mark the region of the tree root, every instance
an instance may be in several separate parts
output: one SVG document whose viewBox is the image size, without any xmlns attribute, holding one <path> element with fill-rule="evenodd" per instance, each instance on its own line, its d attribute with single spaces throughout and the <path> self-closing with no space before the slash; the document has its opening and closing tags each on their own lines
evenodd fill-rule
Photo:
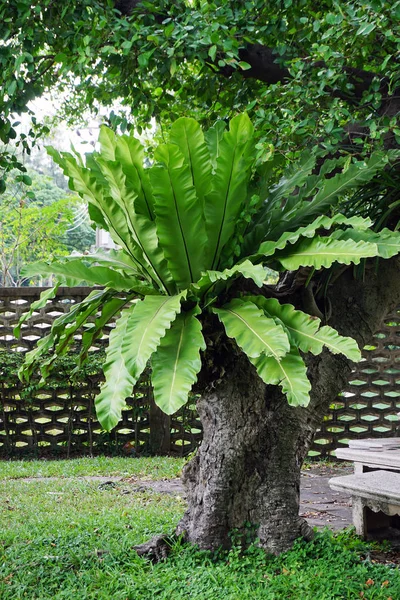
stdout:
<svg viewBox="0 0 400 600">
<path fill-rule="evenodd" d="M 166 560 L 167 557 L 171 549 L 173 543 L 177 538 L 173 535 L 168 536 L 164 535 L 157 535 L 147 542 L 133 547 L 132 549 L 135 550 L 140 557 L 148 558 L 151 562 L 156 563 Z"/>
<path fill-rule="evenodd" d="M 307 542 L 312 540 L 315 536 L 315 534 L 314 530 L 305 519 L 301 519 L 300 530 L 300 534 Z"/>
<path fill-rule="evenodd" d="M 178 527 L 178 534 L 166 535 L 159 535 L 152 538 L 152 539 L 145 543 L 132 547 L 140 557 L 146 558 L 155 564 L 166 560 L 174 543 L 179 539 L 184 539 L 184 532 L 180 532 Z M 305 519 L 300 518 L 300 522 L 299 533 L 306 541 L 310 541 L 314 538 L 315 534 L 314 530 Z"/>
</svg>

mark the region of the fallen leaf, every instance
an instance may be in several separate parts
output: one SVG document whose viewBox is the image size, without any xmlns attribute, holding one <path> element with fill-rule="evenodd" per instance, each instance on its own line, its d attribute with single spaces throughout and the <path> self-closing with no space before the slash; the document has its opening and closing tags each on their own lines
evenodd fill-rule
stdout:
<svg viewBox="0 0 400 600">
<path fill-rule="evenodd" d="M 364 583 L 368 586 L 374 585 L 374 580 L 370 578 Z"/>
</svg>

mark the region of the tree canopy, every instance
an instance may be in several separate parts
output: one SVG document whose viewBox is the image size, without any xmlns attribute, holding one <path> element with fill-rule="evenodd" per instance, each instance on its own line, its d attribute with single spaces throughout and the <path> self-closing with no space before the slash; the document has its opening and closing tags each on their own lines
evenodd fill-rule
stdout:
<svg viewBox="0 0 400 600">
<path fill-rule="evenodd" d="M 153 117 L 165 124 L 183 115 L 193 116 L 209 125 L 217 118 L 227 118 L 244 109 L 248 111 L 257 131 L 260 155 L 272 149 L 297 152 L 312 139 L 321 140 L 330 149 L 340 143 L 352 152 L 375 145 L 398 145 L 400 134 L 397 118 L 400 102 L 399 98 L 400 2 L 373 0 L 364 3 L 329 0 L 311 6 L 309 0 L 229 1 L 219 5 L 207 0 L 163 0 L 157 2 L 130 0 L 75 0 L 62 4 L 44 0 L 35 6 L 28 0 L 6 1 L 0 6 L 0 50 L 2 114 L 0 121 L 0 137 L 4 143 L 17 136 L 13 116 L 27 109 L 28 101 L 54 89 L 65 98 L 60 116 L 73 121 L 87 108 L 96 111 L 100 103 L 111 108 L 109 124 L 124 129 L 134 121 L 137 129 L 145 127 Z M 40 124 L 34 122 L 30 134 L 18 140 L 26 149 L 41 132 Z M 6 170 L 11 158 L 4 150 L 0 167 Z M 117 110 L 118 102 L 125 106 L 125 112 Z"/>
</svg>

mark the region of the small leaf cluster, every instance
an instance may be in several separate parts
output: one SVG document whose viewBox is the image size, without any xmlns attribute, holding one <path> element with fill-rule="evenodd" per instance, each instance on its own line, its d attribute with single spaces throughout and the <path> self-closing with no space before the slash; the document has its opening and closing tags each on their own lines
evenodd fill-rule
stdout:
<svg viewBox="0 0 400 600">
<path fill-rule="evenodd" d="M 19 352 L 12 352 L 5 350 L 0 350 L 0 374 L 2 385 L 6 388 L 21 388 L 21 393 L 24 398 L 28 400 L 32 397 L 32 392 L 40 389 L 44 383 L 37 374 L 33 374 L 29 385 L 25 385 L 21 387 L 21 383 L 18 377 L 18 371 L 22 367 L 25 358 L 23 353 Z M 58 357 L 55 363 L 53 371 L 46 382 L 46 387 L 53 389 L 64 389 L 73 384 L 79 386 L 79 378 L 75 377 L 72 373 L 76 366 L 77 360 L 77 353 L 71 352 L 63 356 Z M 102 378 L 102 365 L 104 361 L 104 350 L 90 353 L 86 362 L 82 367 L 79 373 L 79 377 L 83 380 L 90 378 L 94 381 L 99 382 Z"/>
<path fill-rule="evenodd" d="M 21 267 L 25 264 L 37 260 L 48 258 L 52 255 L 67 254 L 74 250 L 85 251 L 93 244 L 95 235 L 89 224 L 85 219 L 86 209 L 79 197 L 56 185 L 53 178 L 29 170 L 22 176 L 17 169 L 9 173 L 7 190 L 0 196 L 0 263 L 1 267 L 0 284 L 4 286 L 11 285 L 22 285 L 25 281 L 20 274 Z"/>
</svg>

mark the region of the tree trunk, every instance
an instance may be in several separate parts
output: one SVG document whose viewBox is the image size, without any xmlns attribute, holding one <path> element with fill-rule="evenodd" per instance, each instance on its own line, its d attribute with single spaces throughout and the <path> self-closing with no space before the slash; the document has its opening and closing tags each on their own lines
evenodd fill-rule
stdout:
<svg viewBox="0 0 400 600">
<path fill-rule="evenodd" d="M 220 326 L 216 322 L 205 324 L 208 347 L 197 390 L 200 394 L 198 409 L 204 430 L 202 443 L 196 455 L 184 469 L 182 479 L 187 489 L 188 508 L 175 532 L 202 549 L 229 548 L 233 534 L 246 545 L 255 537 L 266 551 L 277 554 L 290 548 L 295 538 L 312 538 L 312 530 L 299 513 L 300 469 L 313 440 L 314 435 L 329 407 L 346 384 L 353 364 L 342 355 L 334 355 L 327 351 L 316 357 L 307 355 L 308 375 L 312 385 L 309 405 L 305 408 L 291 408 L 277 386 L 265 386 L 248 360 L 231 341 L 214 329 Z M 331 315 L 329 323 L 343 335 L 351 335 L 363 346 L 370 340 L 384 318 L 400 301 L 399 259 L 395 258 L 366 266 L 363 279 L 354 279 L 352 268 L 347 269 L 335 282 L 324 301 L 329 304 Z M 136 548 L 139 554 L 158 560 L 164 559 L 172 541 L 162 535 Z M 305 298 L 300 289 L 298 294 L 280 301 L 292 302 L 301 309 Z"/>
<path fill-rule="evenodd" d="M 292 408 L 276 386 L 265 386 L 245 356 L 236 354 L 215 388 L 203 394 L 197 406 L 204 430 L 202 443 L 196 456 L 184 469 L 183 480 L 187 487 L 189 507 L 178 527 L 177 533 L 184 533 L 186 539 L 202 548 L 230 547 L 232 532 L 246 543 L 256 536 L 264 548 L 276 554 L 290 547 L 295 539 L 301 536 L 312 538 L 312 531 L 304 519 L 299 516 L 300 470 L 326 406 L 344 382 L 349 369 L 345 360 L 325 358 L 325 362 L 341 363 L 327 369 L 325 364 L 325 384 L 332 389 L 327 400 L 317 409 L 314 402 L 312 408 Z M 315 361 L 314 370 L 324 362 Z M 337 371 L 342 374 L 337 379 Z"/>
<path fill-rule="evenodd" d="M 232 532 L 246 543 L 251 533 L 260 540 L 260 545 L 269 552 L 279 553 L 289 548 L 295 539 L 301 536 L 308 538 L 312 536 L 312 530 L 299 515 L 300 470 L 316 431 L 329 407 L 346 384 L 351 370 L 351 363 L 342 355 L 334 355 L 325 350 L 319 357 L 307 357 L 308 373 L 312 384 L 311 401 L 307 408 L 291 408 L 277 386 L 265 386 L 245 356 L 232 343 L 217 342 L 214 346 L 212 356 L 208 358 L 201 380 L 206 382 L 197 408 L 203 425 L 203 440 L 197 454 L 185 468 L 183 474 L 188 496 L 188 508 L 177 529 L 178 535 L 183 533 L 186 540 L 204 549 L 229 548 Z M 369 272 L 368 282 L 353 279 L 351 269 L 347 270 L 336 284 L 330 296 L 332 315 L 330 323 L 344 335 L 353 335 L 363 345 L 369 340 L 385 316 L 400 300 L 400 285 L 397 260 L 379 262 L 379 272 Z"/>
<path fill-rule="evenodd" d="M 150 394 L 150 399 L 149 417 L 150 427 L 149 450 L 151 454 L 155 456 L 166 455 L 170 452 L 171 431 L 171 420 L 170 416 L 166 414 L 156 405 L 152 394 Z"/>
</svg>

